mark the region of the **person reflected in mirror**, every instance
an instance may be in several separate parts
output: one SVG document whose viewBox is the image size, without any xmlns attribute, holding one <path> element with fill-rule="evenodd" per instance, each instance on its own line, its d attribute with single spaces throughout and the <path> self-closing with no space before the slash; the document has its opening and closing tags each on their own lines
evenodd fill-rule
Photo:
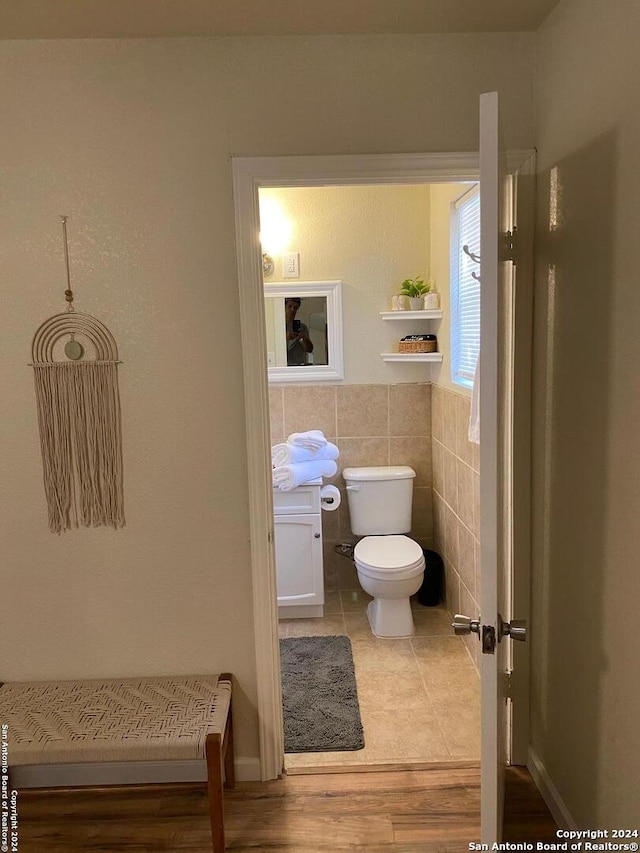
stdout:
<svg viewBox="0 0 640 853">
<path fill-rule="evenodd" d="M 307 365 L 307 355 L 313 352 L 313 343 L 309 336 L 309 331 L 306 324 L 295 318 L 301 304 L 301 300 L 298 296 L 285 299 L 285 315 L 287 350 L 287 365 Z"/>
</svg>

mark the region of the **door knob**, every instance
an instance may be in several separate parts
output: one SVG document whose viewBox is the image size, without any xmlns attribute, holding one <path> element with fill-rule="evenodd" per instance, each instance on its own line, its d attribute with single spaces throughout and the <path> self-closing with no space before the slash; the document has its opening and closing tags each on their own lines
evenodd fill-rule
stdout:
<svg viewBox="0 0 640 853">
<path fill-rule="evenodd" d="M 469 617 L 461 614 L 456 614 L 452 623 L 452 625 L 455 634 L 459 636 L 464 635 L 468 635 L 472 633 L 480 634 L 480 622 L 477 620 L 473 620 Z"/>
<path fill-rule="evenodd" d="M 526 641 L 527 630 L 525 620 L 513 620 L 510 622 L 504 622 L 499 615 L 499 639 L 504 636 L 508 636 L 517 641 Z"/>
</svg>

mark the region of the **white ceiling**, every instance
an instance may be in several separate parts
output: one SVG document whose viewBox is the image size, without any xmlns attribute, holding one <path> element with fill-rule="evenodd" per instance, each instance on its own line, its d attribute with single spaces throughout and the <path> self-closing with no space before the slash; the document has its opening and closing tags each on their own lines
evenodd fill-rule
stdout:
<svg viewBox="0 0 640 853">
<path fill-rule="evenodd" d="M 74 38 L 130 38 L 196 36 L 259 36 L 282 35 L 498 32 L 536 30 L 560 0 L 0 0 L 0 39 Z"/>
</svg>

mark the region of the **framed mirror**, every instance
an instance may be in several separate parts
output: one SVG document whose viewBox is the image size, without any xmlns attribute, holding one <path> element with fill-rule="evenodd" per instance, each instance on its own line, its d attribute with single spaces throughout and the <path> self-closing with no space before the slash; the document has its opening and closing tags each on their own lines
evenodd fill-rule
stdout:
<svg viewBox="0 0 640 853">
<path fill-rule="evenodd" d="M 269 383 L 330 381 L 343 379 L 343 343 L 341 281 L 318 281 L 314 282 L 279 283 L 267 284 L 264 288 Z"/>
</svg>

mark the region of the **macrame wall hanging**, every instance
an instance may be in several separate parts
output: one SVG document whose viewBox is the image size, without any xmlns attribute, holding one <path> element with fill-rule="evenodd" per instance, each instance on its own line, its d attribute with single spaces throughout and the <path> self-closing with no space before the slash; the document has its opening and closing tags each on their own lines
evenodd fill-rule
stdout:
<svg viewBox="0 0 640 853">
<path fill-rule="evenodd" d="M 66 218 L 62 216 L 62 224 L 67 286 L 65 297 L 68 304 L 66 312 L 52 316 L 37 329 L 32 342 L 32 355 L 45 488 L 50 529 L 57 534 L 79 525 L 124 527 L 123 472 L 120 404 L 117 377 L 118 353 L 115 339 L 107 327 L 91 315 L 75 312 L 71 287 Z"/>
</svg>

